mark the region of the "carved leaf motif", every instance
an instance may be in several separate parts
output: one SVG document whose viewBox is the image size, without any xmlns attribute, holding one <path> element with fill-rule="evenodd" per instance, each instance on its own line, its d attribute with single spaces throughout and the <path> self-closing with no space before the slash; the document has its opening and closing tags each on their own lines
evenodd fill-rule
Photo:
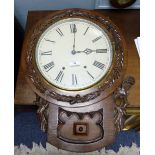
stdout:
<svg viewBox="0 0 155 155">
<path fill-rule="evenodd" d="M 37 95 L 36 96 L 36 101 L 33 102 L 38 106 L 37 114 L 40 121 L 41 130 L 44 132 L 48 131 L 47 130 L 48 124 L 48 113 L 49 107 L 48 109 L 49 105 L 49 102 L 46 101 Z"/>
<path fill-rule="evenodd" d="M 134 85 L 135 81 L 136 80 L 132 77 L 130 76 L 126 78 L 123 82 L 121 86 L 114 92 L 115 108 L 115 117 L 114 117 L 116 129 L 117 131 L 121 131 L 123 129 L 126 115 L 126 108 L 128 105 L 129 104 L 128 101 L 127 96 L 128 98 L 128 92 L 132 85 Z M 119 104 L 116 102 L 119 101 Z"/>
</svg>

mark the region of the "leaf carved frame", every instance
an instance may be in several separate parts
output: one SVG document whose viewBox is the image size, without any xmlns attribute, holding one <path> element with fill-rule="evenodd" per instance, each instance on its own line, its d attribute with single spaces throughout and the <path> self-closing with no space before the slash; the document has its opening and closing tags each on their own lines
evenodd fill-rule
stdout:
<svg viewBox="0 0 155 155">
<path fill-rule="evenodd" d="M 26 74 L 26 78 L 28 82 L 31 86 L 34 91 L 40 96 L 49 102 L 53 102 L 58 101 L 65 102 L 69 103 L 68 106 L 81 104 L 86 102 L 89 104 L 91 104 L 96 101 L 102 98 L 103 99 L 113 92 L 122 82 L 127 62 L 127 53 L 124 39 L 121 34 L 117 27 L 107 18 L 100 14 L 94 11 L 91 11 L 79 9 L 69 9 L 65 10 L 57 11 L 56 12 L 39 21 L 29 32 L 25 39 L 24 50 L 26 50 L 25 61 L 25 66 L 27 71 Z M 95 23 L 104 29 L 107 33 L 112 43 L 114 52 L 112 64 L 108 72 L 105 77 L 94 86 L 90 88 L 84 90 L 78 91 L 73 91 L 73 92 L 62 90 L 52 85 L 45 80 L 39 71 L 36 65 L 35 60 L 35 50 L 37 42 L 40 36 L 49 26 L 58 21 L 66 18 L 83 18 L 91 21 Z M 90 103 L 87 102 L 91 101 Z"/>
</svg>

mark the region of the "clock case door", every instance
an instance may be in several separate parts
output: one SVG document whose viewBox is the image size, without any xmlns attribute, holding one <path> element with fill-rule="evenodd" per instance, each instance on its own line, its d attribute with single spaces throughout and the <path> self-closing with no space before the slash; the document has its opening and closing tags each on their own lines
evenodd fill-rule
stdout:
<svg viewBox="0 0 155 155">
<path fill-rule="evenodd" d="M 127 53 L 124 40 L 120 32 L 116 26 L 107 18 L 100 14 L 95 11 L 84 10 L 78 9 L 70 9 L 68 10 L 64 10 L 53 12 L 48 16 L 37 23 L 29 32 L 25 39 L 23 48 L 25 55 L 25 63 L 23 63 L 23 67 L 27 70 L 26 74 L 26 78 L 31 87 L 38 96 L 42 98 L 48 107 L 47 117 L 48 119 L 48 142 L 57 147 L 67 150 L 79 152 L 87 152 L 95 150 L 100 148 L 114 141 L 115 134 L 114 117 L 114 106 L 113 92 L 116 90 L 123 80 L 127 62 Z M 72 91 L 62 90 L 58 88 L 46 81 L 40 73 L 37 67 L 35 60 L 35 50 L 37 42 L 42 33 L 52 24 L 58 21 L 67 18 L 81 18 L 92 21 L 98 25 L 105 30 L 110 39 L 113 46 L 113 59 L 112 64 L 106 75 L 98 83 L 91 87 L 83 90 L 76 91 Z"/>
<path fill-rule="evenodd" d="M 98 150 L 109 144 L 113 143 L 115 139 L 115 135 L 116 131 L 114 120 L 114 103 L 113 98 L 114 97 L 110 96 L 106 98 L 106 99 L 91 105 L 86 106 L 82 107 L 73 108 L 69 107 L 64 107 L 53 104 L 49 104 L 48 131 L 47 129 L 48 137 L 48 142 L 60 149 L 72 151 L 77 152 L 88 152 Z"/>
</svg>

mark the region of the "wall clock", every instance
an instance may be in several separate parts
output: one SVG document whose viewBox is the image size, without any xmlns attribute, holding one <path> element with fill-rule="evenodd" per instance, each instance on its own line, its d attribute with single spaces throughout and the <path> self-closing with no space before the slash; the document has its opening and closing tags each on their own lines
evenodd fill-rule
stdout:
<svg viewBox="0 0 155 155">
<path fill-rule="evenodd" d="M 99 149 L 113 142 L 114 140 L 116 131 L 122 129 L 123 123 L 122 118 L 124 114 L 126 103 L 121 110 L 115 103 L 115 99 L 118 95 L 113 95 L 122 83 L 126 65 L 127 57 L 127 53 L 124 40 L 117 27 L 107 18 L 95 11 L 84 10 L 80 9 L 67 9 L 53 12 L 48 16 L 39 21 L 29 32 L 25 39 L 23 49 L 26 50 L 24 67 L 26 68 L 26 79 L 37 96 L 36 102 L 39 107 L 38 112 L 41 122 L 41 126 L 42 130 L 47 131 L 48 137 L 48 142 L 57 147 L 63 149 L 78 152 L 88 152 Z M 132 82 L 126 81 L 129 85 Z M 120 109 L 122 113 L 120 116 Z"/>
<path fill-rule="evenodd" d="M 133 4 L 136 0 L 110 0 L 111 3 L 114 7 L 119 8 L 123 8 L 128 7 Z"/>
</svg>

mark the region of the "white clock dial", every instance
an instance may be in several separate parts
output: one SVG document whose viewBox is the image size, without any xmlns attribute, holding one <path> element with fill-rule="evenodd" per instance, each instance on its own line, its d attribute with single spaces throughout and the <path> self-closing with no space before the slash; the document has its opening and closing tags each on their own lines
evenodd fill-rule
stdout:
<svg viewBox="0 0 155 155">
<path fill-rule="evenodd" d="M 87 20 L 76 18 L 70 18 L 59 21 L 52 25 L 47 29 L 43 32 L 38 41 L 36 48 L 36 62 L 39 70 L 44 78 L 50 83 L 60 88 L 68 90 L 77 90 L 86 88 L 91 86 L 101 80 L 107 72 L 111 64 L 113 56 L 112 46 L 110 40 L 108 36 L 103 29 L 102 29 L 97 25 Z"/>
</svg>

